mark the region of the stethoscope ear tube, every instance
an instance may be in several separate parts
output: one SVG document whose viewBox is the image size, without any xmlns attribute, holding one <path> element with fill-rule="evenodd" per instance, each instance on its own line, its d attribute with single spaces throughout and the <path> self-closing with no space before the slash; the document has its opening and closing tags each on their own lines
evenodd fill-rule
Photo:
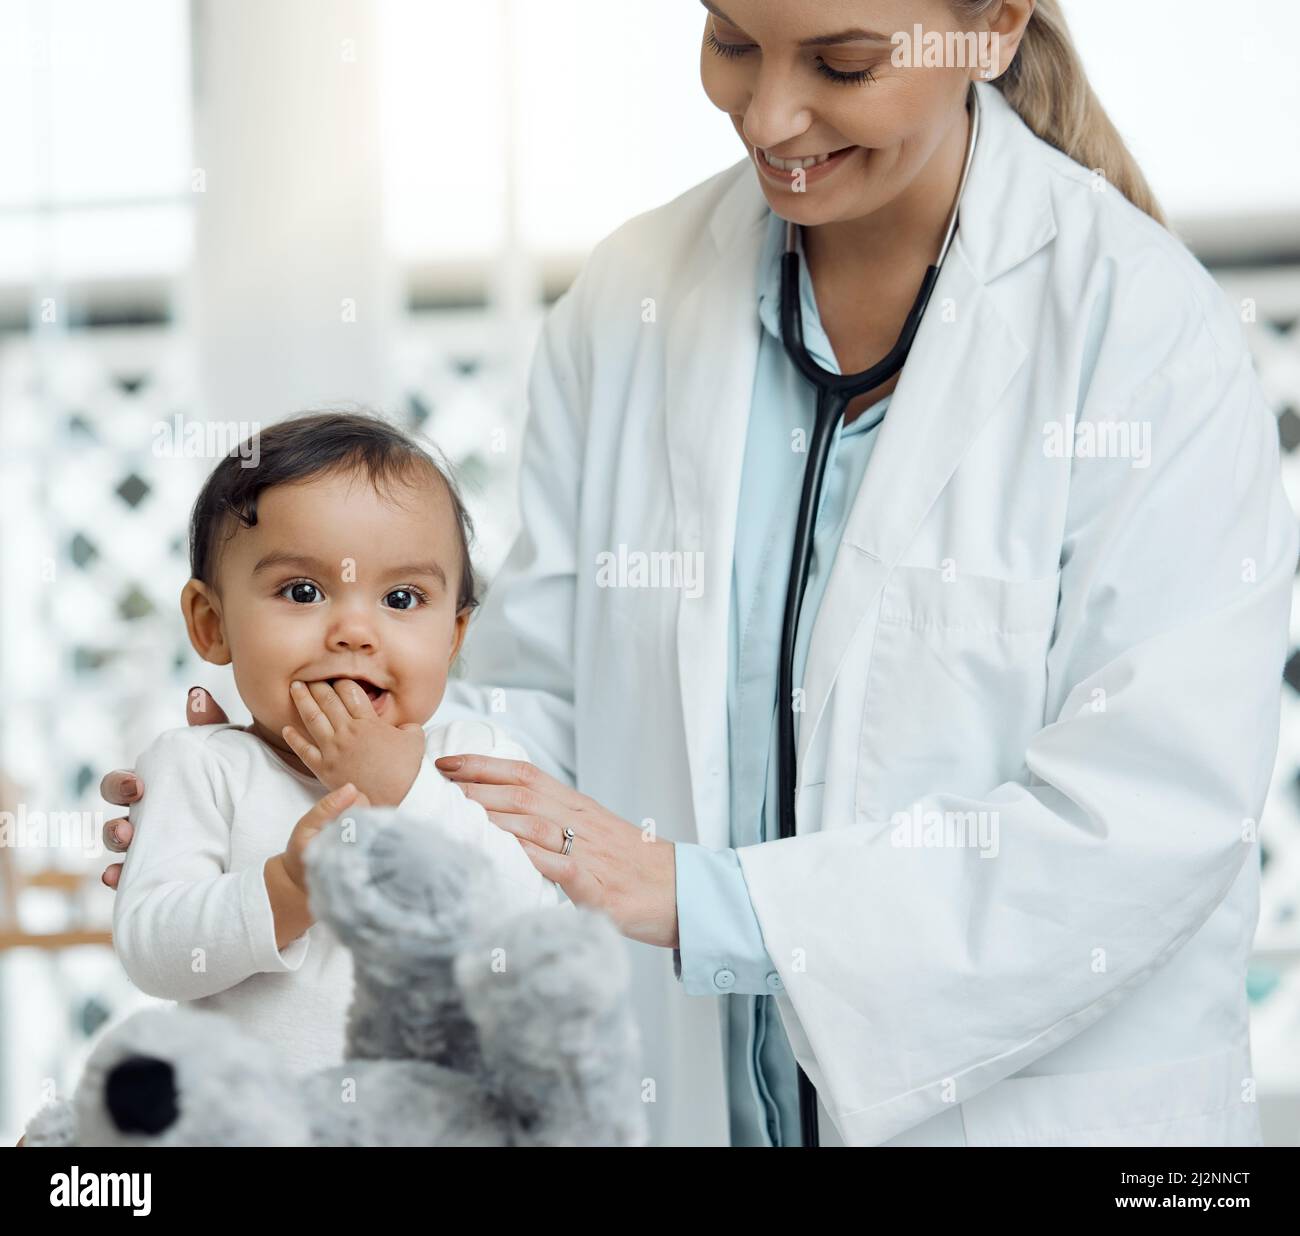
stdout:
<svg viewBox="0 0 1300 1236">
<path fill-rule="evenodd" d="M 832 373 L 821 366 L 807 350 L 803 332 L 801 268 L 796 225 L 787 224 L 787 246 L 781 264 L 781 312 L 783 343 L 792 362 L 817 391 L 816 417 L 805 466 L 783 618 L 777 693 L 778 749 L 779 838 L 796 836 L 796 755 L 793 670 L 799 618 L 810 570 L 820 497 L 834 434 L 850 402 L 887 382 L 902 369 L 917 334 L 957 228 L 958 214 L 974 155 L 980 124 L 980 102 L 973 83 L 970 92 L 971 124 L 966 159 L 938 262 L 928 267 L 897 341 L 887 356 L 864 372 L 847 375 Z M 800 1066 L 798 1084 L 802 1145 L 813 1148 L 819 1144 L 816 1089 Z M 883 412 L 868 429 L 883 420 Z"/>
</svg>

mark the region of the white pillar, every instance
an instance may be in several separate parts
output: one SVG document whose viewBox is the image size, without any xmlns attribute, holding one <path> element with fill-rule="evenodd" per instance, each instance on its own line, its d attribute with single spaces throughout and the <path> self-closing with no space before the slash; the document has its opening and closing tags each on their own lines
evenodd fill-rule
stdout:
<svg viewBox="0 0 1300 1236">
<path fill-rule="evenodd" d="M 383 253 L 377 49 L 371 0 L 193 0 L 196 212 L 195 261 L 186 310 L 195 341 L 201 412 L 211 419 L 270 422 L 292 411 L 348 400 L 392 408 L 399 393 L 388 357 L 399 289 Z"/>
</svg>

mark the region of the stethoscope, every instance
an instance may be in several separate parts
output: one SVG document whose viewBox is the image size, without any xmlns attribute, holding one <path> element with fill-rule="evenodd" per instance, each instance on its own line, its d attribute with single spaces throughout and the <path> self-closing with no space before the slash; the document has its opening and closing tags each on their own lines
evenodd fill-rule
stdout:
<svg viewBox="0 0 1300 1236">
<path fill-rule="evenodd" d="M 980 102 L 973 84 L 970 91 L 971 122 L 966 159 L 938 261 L 928 268 L 898 341 L 883 360 L 864 372 L 852 375 L 833 374 L 819 365 L 806 349 L 803 333 L 798 225 L 789 222 L 781 276 L 781 315 L 784 346 L 793 363 L 817 391 L 816 418 L 805 469 L 783 619 L 778 690 L 779 745 L 778 749 L 779 835 L 782 839 L 795 836 L 795 747 L 793 695 L 794 654 L 799 616 L 809 575 L 819 501 L 834 433 L 851 401 L 884 384 L 903 368 L 957 229 L 959 209 L 971 167 L 980 125 Z M 798 1081 L 801 1130 L 804 1147 L 819 1145 L 816 1089 L 800 1067 Z M 871 430 L 884 419 L 884 411 L 866 429 Z"/>
</svg>

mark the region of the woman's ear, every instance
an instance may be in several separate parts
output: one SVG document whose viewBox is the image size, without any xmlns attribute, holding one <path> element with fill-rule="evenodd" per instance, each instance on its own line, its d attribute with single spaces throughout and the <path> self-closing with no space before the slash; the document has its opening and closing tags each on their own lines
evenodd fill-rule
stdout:
<svg viewBox="0 0 1300 1236">
<path fill-rule="evenodd" d="M 225 636 L 218 598 L 215 593 L 205 582 L 191 578 L 185 586 L 181 598 L 181 606 L 192 646 L 202 659 L 212 664 L 221 665 L 229 664 L 232 659 Z"/>
<path fill-rule="evenodd" d="M 1036 0 L 1003 0 L 988 24 L 988 33 L 992 38 L 990 63 L 980 65 L 978 73 L 972 72 L 970 77 L 987 81 L 996 80 L 1007 71 L 1018 52 L 1036 5 Z"/>
</svg>

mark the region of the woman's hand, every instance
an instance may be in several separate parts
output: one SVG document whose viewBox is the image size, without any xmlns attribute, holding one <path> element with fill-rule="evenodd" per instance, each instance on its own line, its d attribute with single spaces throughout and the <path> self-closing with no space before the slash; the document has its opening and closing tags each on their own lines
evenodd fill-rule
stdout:
<svg viewBox="0 0 1300 1236">
<path fill-rule="evenodd" d="M 337 690 L 327 682 L 291 683 L 290 696 L 301 718 L 306 736 L 293 726 L 285 726 L 281 736 L 300 761 L 331 791 L 351 783 L 374 805 L 397 806 L 417 779 L 427 744 L 422 727 L 414 722 L 395 727 L 378 717 L 366 692 L 353 680 L 340 680 Z"/>
<path fill-rule="evenodd" d="M 114 805 L 129 806 L 143 797 L 144 785 L 131 770 L 113 770 L 101 780 L 101 797 Z M 188 693 L 186 715 L 188 725 L 223 724 L 229 720 L 223 710 L 202 687 L 193 687 Z M 105 846 L 110 852 L 123 853 L 129 848 L 133 833 L 129 820 L 120 816 L 106 822 L 103 829 L 103 839 Z M 109 888 L 116 889 L 121 875 L 122 863 L 108 865 L 100 879 Z"/>
<path fill-rule="evenodd" d="M 435 765 L 469 797 L 482 804 L 492 822 L 515 835 L 539 872 L 559 885 L 573 903 L 604 911 L 627 938 L 668 949 L 678 947 L 678 933 L 674 845 L 638 828 L 529 763 L 475 755 L 439 757 Z M 570 854 L 563 855 L 566 828 L 574 832 Z"/>
</svg>

